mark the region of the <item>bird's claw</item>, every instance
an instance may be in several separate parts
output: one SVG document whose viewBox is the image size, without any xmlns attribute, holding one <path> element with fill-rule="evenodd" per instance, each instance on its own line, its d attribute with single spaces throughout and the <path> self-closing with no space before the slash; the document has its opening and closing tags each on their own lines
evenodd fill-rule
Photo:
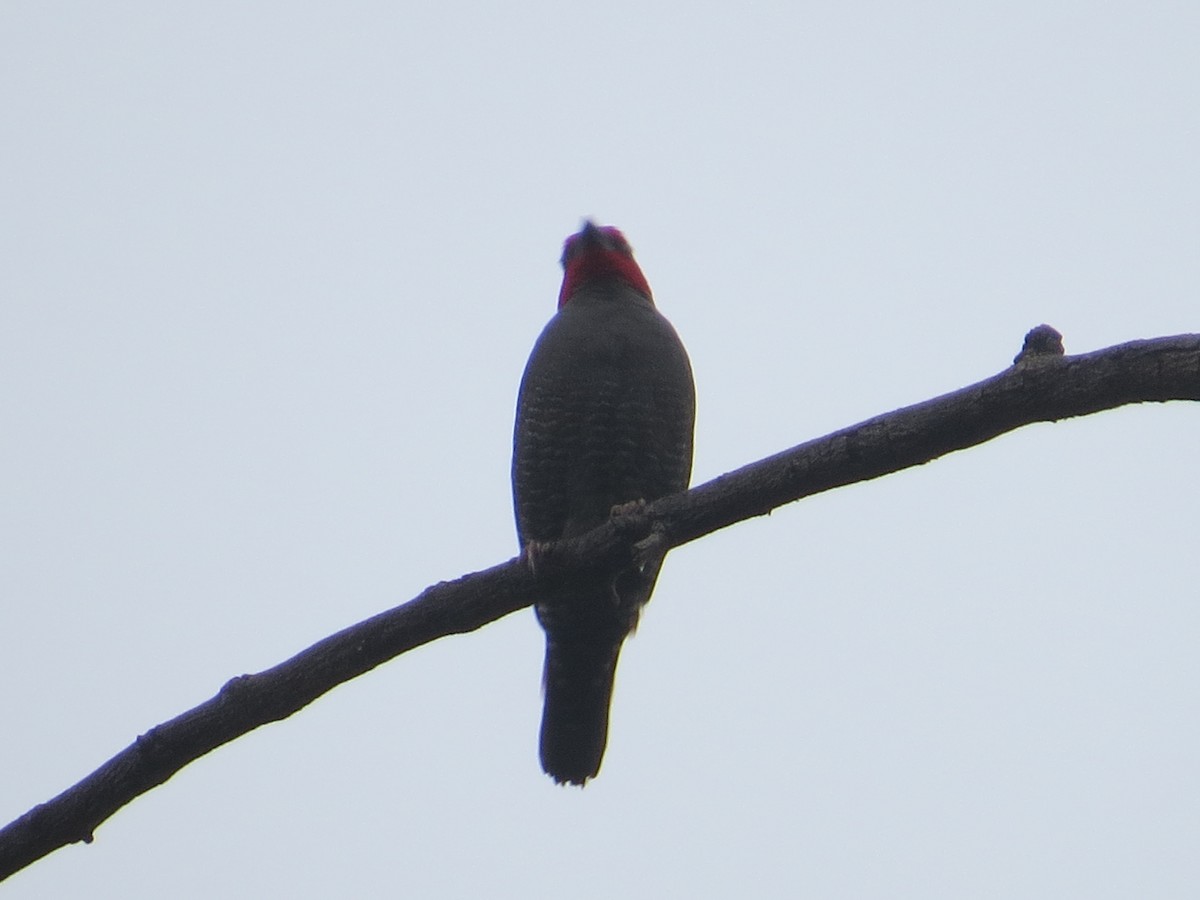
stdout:
<svg viewBox="0 0 1200 900">
<path fill-rule="evenodd" d="M 635 543 L 632 548 L 633 561 L 639 570 L 643 570 L 660 562 L 668 550 L 666 530 L 660 526 L 654 526 L 647 537 Z"/>
<path fill-rule="evenodd" d="M 631 548 L 634 565 L 639 571 L 659 562 L 667 551 L 665 530 L 660 523 L 649 521 L 648 504 L 643 498 L 613 507 L 610 516 L 615 527 L 622 533 L 644 533 L 644 537 L 634 543 Z"/>
<path fill-rule="evenodd" d="M 644 529 L 648 505 L 644 499 L 638 499 L 613 506 L 610 512 L 610 519 L 618 530 L 623 533 L 627 533 Z"/>
<path fill-rule="evenodd" d="M 522 552 L 522 556 L 529 570 L 530 574 L 536 578 L 538 575 L 539 560 L 546 558 L 549 542 L 531 541 L 526 542 Z"/>
</svg>

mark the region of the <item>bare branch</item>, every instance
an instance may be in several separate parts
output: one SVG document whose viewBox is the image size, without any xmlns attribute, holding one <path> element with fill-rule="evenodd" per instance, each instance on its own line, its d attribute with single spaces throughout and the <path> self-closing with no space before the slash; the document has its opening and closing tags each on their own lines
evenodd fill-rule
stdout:
<svg viewBox="0 0 1200 900">
<path fill-rule="evenodd" d="M 79 783 L 0 830 L 0 880 L 69 842 L 90 842 L 95 828 L 129 801 L 165 781 L 190 762 L 257 727 L 288 717 L 334 687 L 422 644 L 452 634 L 468 632 L 526 606 L 562 583 L 674 547 L 803 497 L 925 463 L 947 453 L 982 443 L 1023 425 L 1085 415 L 1131 403 L 1200 399 L 1200 334 L 1131 342 L 1080 356 L 1063 356 L 1059 334 L 1045 325 L 1030 332 L 1014 366 L 989 379 L 946 395 L 874 418 L 752 464 L 683 493 L 647 505 L 627 504 L 604 526 L 576 540 L 553 545 L 539 553 L 536 577 L 520 558 L 429 588 L 412 601 L 336 633 L 269 670 L 232 679 L 209 701 L 151 729 Z"/>
<path fill-rule="evenodd" d="M 1057 332 L 1045 325 L 1032 329 L 1014 365 L 995 376 L 953 392 L 873 418 L 783 452 L 656 503 L 652 507 L 676 546 L 804 497 L 926 463 L 951 452 L 974 446 L 1025 425 L 1086 415 L 1133 403 L 1200 399 L 1200 334 L 1189 334 L 1130 342 L 1086 354 L 1063 357 Z"/>
</svg>

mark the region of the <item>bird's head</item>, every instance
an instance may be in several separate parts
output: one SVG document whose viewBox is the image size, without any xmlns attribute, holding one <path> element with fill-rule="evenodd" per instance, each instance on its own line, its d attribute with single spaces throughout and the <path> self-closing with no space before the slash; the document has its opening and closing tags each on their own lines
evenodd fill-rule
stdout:
<svg viewBox="0 0 1200 900">
<path fill-rule="evenodd" d="M 587 284 L 606 279 L 622 282 L 642 294 L 652 302 L 652 294 L 645 278 L 634 258 L 627 240 L 617 228 L 610 226 L 598 226 L 587 219 L 580 231 L 566 239 L 561 260 L 564 270 L 564 276 L 558 303 L 560 310 L 578 289 Z"/>
</svg>

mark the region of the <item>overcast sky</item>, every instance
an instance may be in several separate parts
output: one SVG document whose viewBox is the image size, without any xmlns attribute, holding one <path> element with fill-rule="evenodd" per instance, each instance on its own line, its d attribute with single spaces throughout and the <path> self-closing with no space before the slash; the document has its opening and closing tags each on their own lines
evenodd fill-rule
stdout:
<svg viewBox="0 0 1200 900">
<path fill-rule="evenodd" d="M 557 300 L 560 244 L 586 214 L 622 228 L 691 355 L 698 386 L 696 482 L 865 418 L 969 384 L 1006 368 L 1031 326 L 1053 324 L 1074 354 L 1137 338 L 1200 331 L 1200 5 L 1189 2 L 835 3 L 99 3 L 10 0 L 0 5 L 0 722 L 0 820 L 8 821 L 74 783 L 150 727 L 208 698 L 231 676 L 269 667 L 335 630 L 516 553 L 508 478 L 513 402 L 526 355 Z M 5 883 L 5 897 L 795 897 L 1195 897 L 1200 880 L 1200 607 L 1197 603 L 1197 407 L 1171 403 L 1033 427 L 908 472 L 819 496 L 675 551 L 620 666 L 605 766 L 584 791 L 556 788 L 537 763 L 542 635 L 530 612 L 418 649 L 200 760 L 99 827 L 94 844 L 61 849 Z"/>
</svg>

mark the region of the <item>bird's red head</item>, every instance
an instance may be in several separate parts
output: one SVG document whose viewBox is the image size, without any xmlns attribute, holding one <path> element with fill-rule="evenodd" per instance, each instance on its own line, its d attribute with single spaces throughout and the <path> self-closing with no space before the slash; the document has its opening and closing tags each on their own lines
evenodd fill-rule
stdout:
<svg viewBox="0 0 1200 900">
<path fill-rule="evenodd" d="M 623 282 L 641 293 L 652 302 L 652 295 L 646 279 L 633 257 L 631 248 L 622 233 L 613 226 L 597 226 L 589 220 L 585 222 L 582 229 L 565 240 L 562 261 L 565 273 L 557 306 L 561 309 L 576 291 L 585 284 L 600 279 L 612 279 Z"/>
</svg>

